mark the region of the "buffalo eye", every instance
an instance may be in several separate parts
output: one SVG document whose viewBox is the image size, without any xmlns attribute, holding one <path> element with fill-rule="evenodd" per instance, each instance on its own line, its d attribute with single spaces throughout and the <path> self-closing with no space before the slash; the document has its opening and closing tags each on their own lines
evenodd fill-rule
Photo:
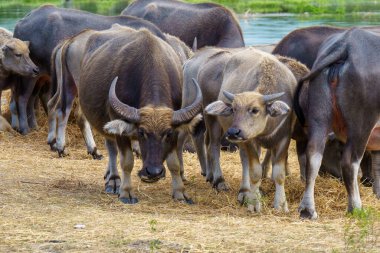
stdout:
<svg viewBox="0 0 380 253">
<path fill-rule="evenodd" d="M 15 56 L 19 58 L 20 56 L 21 58 L 22 54 L 15 54 Z"/>
<path fill-rule="evenodd" d="M 142 138 L 146 137 L 145 136 L 145 132 L 144 129 L 140 128 L 138 130 L 138 136 Z"/>
<path fill-rule="evenodd" d="M 166 131 L 164 135 L 164 138 L 167 140 L 171 139 L 171 138 L 173 135 L 173 131 L 174 130 L 170 129 Z"/>
<path fill-rule="evenodd" d="M 250 113 L 254 115 L 255 115 L 260 111 L 256 108 L 253 108 L 249 110 Z"/>
</svg>

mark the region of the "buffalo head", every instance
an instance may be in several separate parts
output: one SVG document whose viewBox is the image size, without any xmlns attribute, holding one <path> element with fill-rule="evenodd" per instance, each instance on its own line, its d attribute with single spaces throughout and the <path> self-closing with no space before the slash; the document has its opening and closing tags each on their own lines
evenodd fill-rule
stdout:
<svg viewBox="0 0 380 253">
<path fill-rule="evenodd" d="M 219 116 L 233 116 L 232 124 L 227 131 L 227 139 L 233 142 L 240 142 L 248 140 L 260 135 L 265 130 L 267 123 L 269 117 L 275 117 L 286 114 L 291 110 L 285 102 L 277 100 L 280 97 L 285 94 L 283 92 L 269 95 L 263 95 L 257 92 L 245 92 L 235 95 L 223 90 L 224 96 L 228 99 L 230 103 L 226 103 L 219 100 L 208 105 L 205 109 L 207 114 Z"/>
<path fill-rule="evenodd" d="M 29 41 L 22 41 L 16 38 L 12 38 L 3 45 L 1 49 L 3 54 L 2 61 L 3 66 L 7 71 L 24 76 L 36 76 L 40 73 L 38 67 L 34 64 L 30 58 L 29 53 Z"/>
<path fill-rule="evenodd" d="M 149 182 L 154 182 L 164 176 L 165 171 L 163 163 L 170 152 L 174 150 L 177 146 L 177 139 L 179 131 L 187 130 L 191 131 L 194 126 L 202 119 L 200 115 L 202 99 L 201 91 L 197 82 L 193 78 L 193 84 L 197 94 L 193 102 L 188 107 L 175 111 L 171 108 L 164 106 L 155 106 L 149 105 L 138 109 L 125 104 L 118 99 L 115 91 L 115 87 L 117 82 L 117 78 L 115 78 L 112 83 L 109 94 L 109 102 L 112 108 L 120 118 L 109 122 L 104 126 L 104 130 L 108 133 L 127 137 L 131 139 L 137 139 L 139 143 L 141 151 L 141 155 L 143 162 L 143 168 L 139 174 L 142 180 Z"/>
</svg>

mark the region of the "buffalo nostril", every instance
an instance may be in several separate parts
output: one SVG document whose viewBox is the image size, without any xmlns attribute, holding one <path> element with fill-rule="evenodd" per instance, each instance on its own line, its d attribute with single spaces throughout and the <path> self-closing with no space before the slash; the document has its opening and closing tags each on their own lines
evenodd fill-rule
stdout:
<svg viewBox="0 0 380 253">
<path fill-rule="evenodd" d="M 39 74 L 39 68 L 37 67 L 35 68 L 33 68 L 33 73 L 38 74 Z"/>
<path fill-rule="evenodd" d="M 148 167 L 147 166 L 146 171 L 149 177 L 156 177 L 161 175 L 163 171 L 163 168 L 161 167 Z"/>
<path fill-rule="evenodd" d="M 233 136 L 237 137 L 241 131 L 240 129 L 234 128 L 229 128 L 227 132 L 227 133 L 229 136 Z"/>
</svg>

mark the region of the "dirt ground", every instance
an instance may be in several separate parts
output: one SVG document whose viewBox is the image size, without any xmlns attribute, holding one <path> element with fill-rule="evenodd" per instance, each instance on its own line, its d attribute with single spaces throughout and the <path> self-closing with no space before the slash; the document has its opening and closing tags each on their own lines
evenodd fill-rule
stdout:
<svg viewBox="0 0 380 253">
<path fill-rule="evenodd" d="M 117 196 L 104 194 L 103 175 L 108 159 L 101 136 L 96 137 L 98 146 L 105 157 L 102 161 L 94 160 L 88 155 L 77 126 L 71 122 L 68 129 L 68 157 L 60 158 L 46 145 L 47 129 L 46 118 L 39 119 L 40 129 L 26 136 L 0 132 L 0 252 L 348 252 L 380 252 L 380 223 L 377 218 L 369 223 L 369 228 L 356 227 L 352 219 L 347 218 L 345 212 L 347 199 L 344 186 L 336 179 L 319 177 L 316 184 L 316 203 L 320 218 L 316 221 L 303 221 L 298 218 L 297 208 L 301 198 L 304 186 L 299 177 L 298 166 L 293 142 L 290 149 L 289 165 L 292 173 L 286 180 L 286 191 L 290 212 L 287 214 L 275 212 L 272 207 L 274 192 L 274 186 L 270 179 L 263 179 L 262 189 L 266 194 L 263 198 L 263 210 L 261 214 L 253 214 L 237 203 L 237 192 L 240 184 L 241 170 L 238 153 L 222 153 L 221 167 L 231 190 L 227 192 L 215 192 L 200 174 L 200 168 L 195 154 L 184 153 L 185 173 L 188 182 L 185 188 L 196 204 L 190 205 L 174 202 L 171 197 L 171 180 L 169 172 L 166 179 L 154 184 L 141 183 L 136 174 L 141 162 L 137 160 L 133 174 L 133 182 L 140 201 L 135 205 L 125 205 L 118 201 Z M 361 186 L 360 190 L 364 207 L 380 211 L 380 203 L 372 193 L 372 189 Z M 364 240 L 354 241 L 362 235 L 363 229 L 365 234 Z M 84 228 L 74 228 L 78 225 L 84 225 Z"/>
</svg>

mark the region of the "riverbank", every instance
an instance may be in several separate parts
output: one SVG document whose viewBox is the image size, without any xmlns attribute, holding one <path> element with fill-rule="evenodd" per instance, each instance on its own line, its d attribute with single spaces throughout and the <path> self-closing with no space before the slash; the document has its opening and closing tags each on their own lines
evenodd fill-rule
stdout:
<svg viewBox="0 0 380 253">
<path fill-rule="evenodd" d="M 183 0 L 192 3 L 210 2 L 219 3 L 232 9 L 239 14 L 250 13 L 290 13 L 301 14 L 305 13 L 314 14 L 348 14 L 362 12 L 380 12 L 380 2 L 373 0 L 335 0 L 333 1 L 325 0 L 245 0 Z M 102 14 L 109 15 L 119 13 L 133 0 L 46 0 L 9 0 L 7 1 L 1 1 L 0 6 L 1 15 L 7 15 L 5 9 L 10 8 L 29 9 L 37 7 L 43 4 L 50 3 L 59 6 L 80 9 Z"/>
</svg>

